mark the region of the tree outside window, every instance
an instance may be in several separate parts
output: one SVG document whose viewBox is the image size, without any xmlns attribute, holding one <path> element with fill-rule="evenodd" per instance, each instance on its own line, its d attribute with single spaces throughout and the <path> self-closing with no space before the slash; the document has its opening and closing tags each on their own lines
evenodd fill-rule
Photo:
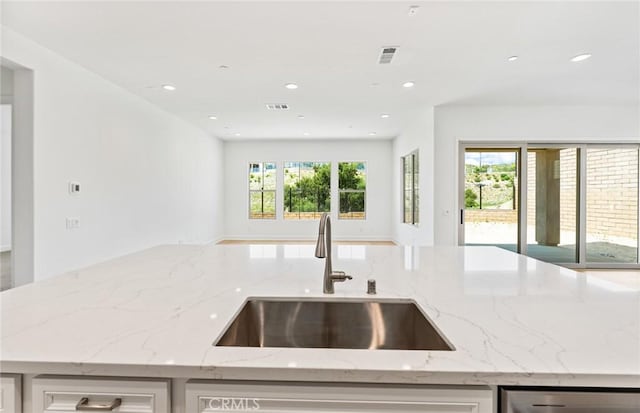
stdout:
<svg viewBox="0 0 640 413">
<path fill-rule="evenodd" d="M 339 198 L 340 202 L 339 219 L 364 220 L 366 216 L 365 210 L 366 186 L 366 166 L 364 162 L 342 162 L 338 164 L 339 180 Z"/>
<path fill-rule="evenodd" d="M 319 162 L 284 162 L 284 219 L 296 220 L 311 219 L 316 219 L 320 217 L 323 212 L 330 212 L 330 198 L 331 164 Z"/>
<path fill-rule="evenodd" d="M 249 164 L 249 219 L 276 219 L 276 164 L 272 162 L 258 162 Z"/>
</svg>

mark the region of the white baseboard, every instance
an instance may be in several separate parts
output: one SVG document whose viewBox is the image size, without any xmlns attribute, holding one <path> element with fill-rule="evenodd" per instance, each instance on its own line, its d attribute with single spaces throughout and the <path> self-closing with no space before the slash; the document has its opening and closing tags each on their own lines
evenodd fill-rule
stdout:
<svg viewBox="0 0 640 413">
<path fill-rule="evenodd" d="M 208 245 L 212 245 L 224 240 L 226 238 L 222 237 L 218 237 L 220 238 L 214 238 L 207 240 L 199 242 L 178 242 L 172 245 L 180 245 L 195 246 Z"/>
<path fill-rule="evenodd" d="M 306 236 L 270 236 L 266 235 L 264 236 L 229 236 L 223 237 L 215 242 L 226 241 L 280 241 L 284 242 L 289 241 L 311 241 L 315 242 L 318 238 Z M 378 241 L 383 242 L 392 242 L 395 244 L 400 245 L 397 241 L 392 238 L 388 237 L 362 236 L 349 236 L 345 237 L 333 237 L 333 241 L 353 241 L 374 242 Z"/>
<path fill-rule="evenodd" d="M 220 240 L 241 241 L 315 241 L 315 238 L 307 236 L 275 236 L 266 235 L 262 236 L 225 236 Z"/>
</svg>

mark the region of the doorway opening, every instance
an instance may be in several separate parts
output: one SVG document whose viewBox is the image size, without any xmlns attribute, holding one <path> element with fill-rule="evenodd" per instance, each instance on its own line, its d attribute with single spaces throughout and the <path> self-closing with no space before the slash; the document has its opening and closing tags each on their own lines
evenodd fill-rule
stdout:
<svg viewBox="0 0 640 413">
<path fill-rule="evenodd" d="M 12 146 L 13 132 L 12 122 L 14 87 L 14 71 L 5 66 L 0 66 L 0 182 L 0 291 L 13 287 L 12 230 Z"/>
<path fill-rule="evenodd" d="M 33 70 L 27 68 L 5 58 L 0 58 L 0 139 L 0 179 L 2 187 L 0 191 L 0 289 L 6 289 L 34 282 L 35 268 L 34 247 L 35 241 L 34 218 L 34 84 Z"/>
</svg>

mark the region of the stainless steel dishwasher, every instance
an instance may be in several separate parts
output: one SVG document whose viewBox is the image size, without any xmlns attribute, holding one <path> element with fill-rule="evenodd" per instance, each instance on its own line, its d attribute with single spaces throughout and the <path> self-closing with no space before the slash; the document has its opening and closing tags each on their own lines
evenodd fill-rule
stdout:
<svg viewBox="0 0 640 413">
<path fill-rule="evenodd" d="M 640 413 L 640 389 L 579 388 L 541 387 L 500 387 L 500 413 Z"/>
</svg>

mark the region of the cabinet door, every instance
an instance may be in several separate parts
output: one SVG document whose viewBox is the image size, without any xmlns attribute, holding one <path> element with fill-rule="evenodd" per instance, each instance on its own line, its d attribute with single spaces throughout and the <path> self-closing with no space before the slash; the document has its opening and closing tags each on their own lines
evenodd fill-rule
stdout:
<svg viewBox="0 0 640 413">
<path fill-rule="evenodd" d="M 74 376 L 38 376 L 33 379 L 32 385 L 33 391 L 33 413 L 73 413 L 90 410 L 107 412 L 112 411 L 120 413 L 170 413 L 169 388 L 169 381 L 165 380 L 87 378 Z"/>
<path fill-rule="evenodd" d="M 21 386 L 21 376 L 16 374 L 0 374 L 0 413 L 22 413 L 22 401 L 21 397 L 22 393 Z"/>
<path fill-rule="evenodd" d="M 323 383 L 300 384 L 281 382 L 261 383 L 257 382 L 207 381 L 188 381 L 186 388 L 186 411 L 190 413 L 201 413 L 235 411 L 255 411 L 272 413 L 321 412 L 380 413 L 384 412 L 419 413 L 493 413 L 492 391 L 485 387 L 454 387 L 347 384 L 339 385 Z"/>
</svg>

